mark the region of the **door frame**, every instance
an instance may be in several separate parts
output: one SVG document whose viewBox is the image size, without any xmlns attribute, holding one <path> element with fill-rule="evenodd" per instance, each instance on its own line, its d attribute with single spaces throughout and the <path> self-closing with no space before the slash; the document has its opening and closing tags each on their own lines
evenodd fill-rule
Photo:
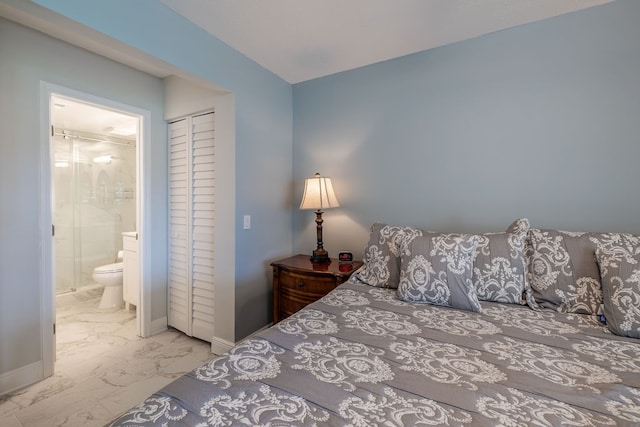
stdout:
<svg viewBox="0 0 640 427">
<path fill-rule="evenodd" d="M 136 149 L 136 226 L 138 234 L 138 254 L 140 293 L 136 324 L 137 334 L 142 337 L 149 337 L 152 333 L 151 311 L 150 252 L 148 247 L 149 223 L 149 188 L 148 169 L 150 158 L 151 111 L 51 83 L 41 81 L 40 88 L 40 153 L 41 188 L 40 205 L 41 264 L 40 289 L 41 301 L 43 378 L 53 375 L 56 351 L 55 328 L 56 317 L 54 284 L 52 227 L 53 221 L 52 189 L 53 183 L 52 176 L 53 154 L 51 143 L 52 96 L 66 97 L 103 108 L 138 117 L 139 122 Z"/>
</svg>

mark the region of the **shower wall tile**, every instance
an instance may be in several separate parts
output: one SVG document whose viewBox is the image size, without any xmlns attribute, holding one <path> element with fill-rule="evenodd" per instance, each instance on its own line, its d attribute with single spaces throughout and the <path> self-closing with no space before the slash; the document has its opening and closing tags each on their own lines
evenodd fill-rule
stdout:
<svg viewBox="0 0 640 427">
<path fill-rule="evenodd" d="M 69 161 L 70 167 L 54 168 L 54 219 L 56 226 L 56 235 L 54 241 L 56 280 L 57 293 L 93 284 L 92 274 L 95 267 L 116 262 L 117 253 L 122 247 L 121 232 L 126 231 L 136 231 L 136 147 L 109 143 L 89 142 L 82 139 L 65 139 L 57 135 L 54 139 L 55 157 Z M 111 156 L 111 163 L 94 163 L 94 157 Z"/>
</svg>

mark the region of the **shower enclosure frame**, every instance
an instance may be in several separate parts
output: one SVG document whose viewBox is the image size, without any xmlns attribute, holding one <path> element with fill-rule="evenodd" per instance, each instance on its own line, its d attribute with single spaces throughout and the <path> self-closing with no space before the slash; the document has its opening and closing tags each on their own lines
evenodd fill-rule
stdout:
<svg viewBox="0 0 640 427">
<path fill-rule="evenodd" d="M 54 255 L 55 287 L 57 296 L 70 292 L 80 291 L 96 284 L 91 275 L 95 267 L 117 262 L 118 249 L 122 247 L 122 233 L 135 230 L 137 149 L 134 141 L 116 136 L 100 134 L 101 129 L 96 125 L 91 131 L 62 128 L 54 128 L 52 134 L 52 145 L 55 158 L 53 170 L 53 211 L 55 228 L 54 243 Z M 100 154 L 109 153 L 110 160 L 101 160 Z M 65 102 L 66 98 L 55 97 L 54 102 Z M 97 116 L 111 110 L 100 109 Z M 126 115 L 136 122 L 140 121 L 134 116 Z"/>
<path fill-rule="evenodd" d="M 152 335 L 150 269 L 148 240 L 143 237 L 149 233 L 148 208 L 149 183 L 148 174 L 150 160 L 149 137 L 151 133 L 151 112 L 147 110 L 51 83 L 42 81 L 40 86 L 41 156 L 40 163 L 41 179 L 40 225 L 42 240 L 41 273 L 41 303 L 42 321 L 43 377 L 53 375 L 56 350 L 55 327 L 55 286 L 53 248 L 53 169 L 54 159 L 51 144 L 52 114 L 52 97 L 70 98 L 77 101 L 137 117 L 139 121 L 136 148 L 136 221 L 138 237 L 139 271 L 140 295 L 136 319 L 137 334 L 143 338 Z"/>
</svg>

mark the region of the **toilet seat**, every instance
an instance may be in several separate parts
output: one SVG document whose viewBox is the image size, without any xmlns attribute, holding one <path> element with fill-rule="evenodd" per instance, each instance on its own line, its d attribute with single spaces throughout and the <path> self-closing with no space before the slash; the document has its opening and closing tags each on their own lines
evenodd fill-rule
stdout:
<svg viewBox="0 0 640 427">
<path fill-rule="evenodd" d="M 123 262 L 116 262 L 118 263 L 114 263 L 101 266 L 95 268 L 94 270 L 94 274 L 102 274 L 121 273 L 123 270 Z"/>
</svg>

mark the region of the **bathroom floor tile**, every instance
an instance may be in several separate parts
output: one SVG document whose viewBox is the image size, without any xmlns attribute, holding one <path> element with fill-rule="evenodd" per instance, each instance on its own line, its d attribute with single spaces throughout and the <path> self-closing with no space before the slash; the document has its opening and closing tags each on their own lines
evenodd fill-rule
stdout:
<svg viewBox="0 0 640 427">
<path fill-rule="evenodd" d="M 14 415 L 4 416 L 0 415 L 0 426 L 7 427 L 23 427 L 23 426 Z"/>
<path fill-rule="evenodd" d="M 100 294 L 94 292 L 91 297 L 83 296 L 65 295 L 65 303 L 57 305 L 56 363 L 53 376 L 29 387 L 0 397 L 0 425 L 10 427 L 41 426 L 103 426 L 179 376 L 199 366 L 212 357 L 209 343 L 189 337 L 178 331 L 170 329 L 147 339 L 136 337 L 135 309 L 125 310 L 98 309 Z"/>
</svg>

